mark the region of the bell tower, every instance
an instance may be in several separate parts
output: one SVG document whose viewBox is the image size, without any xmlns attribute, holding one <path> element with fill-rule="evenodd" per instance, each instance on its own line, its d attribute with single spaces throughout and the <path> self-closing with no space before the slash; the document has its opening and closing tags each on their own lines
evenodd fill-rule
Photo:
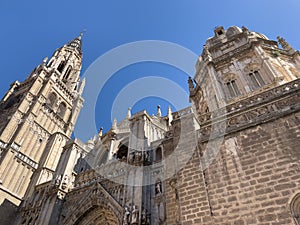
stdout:
<svg viewBox="0 0 300 225">
<path fill-rule="evenodd" d="M 64 145 L 70 138 L 80 111 L 83 105 L 83 98 L 81 97 L 85 83 L 85 81 L 80 79 L 80 72 L 82 64 L 82 57 L 81 44 L 82 34 L 55 51 L 49 61 L 47 57 L 32 71 L 25 81 L 12 83 L 8 91 L 0 102 L 0 206 L 6 199 L 15 205 L 19 205 L 29 186 L 32 187 L 37 184 L 43 183 L 51 180 L 59 160 Z"/>
<path fill-rule="evenodd" d="M 214 28 L 214 36 L 208 39 L 203 47 L 203 51 L 196 64 L 196 71 L 194 79 L 189 78 L 190 99 L 194 106 L 198 115 L 201 115 L 212 112 L 217 109 L 250 97 L 254 95 L 281 85 L 299 78 L 300 76 L 300 56 L 299 52 L 293 49 L 289 43 L 282 37 L 277 37 L 278 41 L 274 41 L 269 39 L 263 34 L 256 32 L 251 32 L 244 26 L 240 28 L 235 26 L 230 27 L 226 30 L 222 26 Z"/>
</svg>

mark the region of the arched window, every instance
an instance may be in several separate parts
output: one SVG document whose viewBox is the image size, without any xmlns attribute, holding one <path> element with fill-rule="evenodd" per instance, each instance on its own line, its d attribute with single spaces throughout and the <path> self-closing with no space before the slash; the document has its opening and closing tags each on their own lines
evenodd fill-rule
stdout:
<svg viewBox="0 0 300 225">
<path fill-rule="evenodd" d="M 251 71 L 248 75 L 253 87 L 253 89 L 256 89 L 265 85 L 265 83 L 262 78 L 259 72 L 257 71 Z"/>
<path fill-rule="evenodd" d="M 300 193 L 297 193 L 299 194 L 295 195 L 290 204 L 290 208 L 294 219 L 296 223 L 296 224 L 300 225 Z"/>
<path fill-rule="evenodd" d="M 57 68 L 57 70 L 61 73 L 63 70 L 66 64 L 66 62 L 64 61 L 62 61 Z"/>
<path fill-rule="evenodd" d="M 127 146 L 123 144 L 123 145 L 120 146 L 118 151 L 116 155 L 116 158 L 119 159 L 127 159 L 128 150 L 128 146 Z"/>
<path fill-rule="evenodd" d="M 51 92 L 48 98 L 47 102 L 50 107 L 54 107 L 56 103 L 57 99 L 57 95 L 56 94 L 52 92 L 52 94 Z"/>
<path fill-rule="evenodd" d="M 62 118 L 64 117 L 66 110 L 66 105 L 63 101 L 59 106 L 59 107 L 57 111 L 58 115 Z"/>
<path fill-rule="evenodd" d="M 241 93 L 239 88 L 241 85 L 236 74 L 232 73 L 227 73 L 229 74 L 225 74 L 223 78 L 224 86 L 224 92 L 227 99 L 231 99 L 236 97 L 240 95 Z"/>
<path fill-rule="evenodd" d="M 226 87 L 229 94 L 228 98 L 229 96 L 229 98 L 233 98 L 239 95 L 240 95 L 240 93 L 237 85 L 235 80 L 230 80 L 232 81 L 228 81 L 226 84 Z"/>
<path fill-rule="evenodd" d="M 158 161 L 162 160 L 162 149 L 163 148 L 159 147 L 157 148 L 155 154 L 156 152 L 155 156 L 156 154 L 156 161 Z"/>
<path fill-rule="evenodd" d="M 63 78 L 64 80 L 68 80 L 69 78 L 69 76 L 72 70 L 72 66 L 70 64 L 67 69 Z"/>
<path fill-rule="evenodd" d="M 53 64 L 54 60 L 52 60 L 48 63 L 48 67 L 51 67 Z"/>
</svg>

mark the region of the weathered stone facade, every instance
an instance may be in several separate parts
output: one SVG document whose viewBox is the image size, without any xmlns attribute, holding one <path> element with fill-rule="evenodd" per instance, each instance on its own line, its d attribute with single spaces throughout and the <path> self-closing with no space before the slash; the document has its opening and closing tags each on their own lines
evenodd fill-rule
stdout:
<svg viewBox="0 0 300 225">
<path fill-rule="evenodd" d="M 285 224 L 300 224 L 300 193 L 298 189 L 300 180 L 300 111 L 300 53 L 296 51 L 282 38 L 278 36 L 278 41 L 272 41 L 262 34 L 250 31 L 246 28 L 231 27 L 226 30 L 222 27 L 217 27 L 214 36 L 208 39 L 196 65 L 196 75 L 188 81 L 192 106 L 172 113 L 170 108 L 166 116 L 162 116 L 159 106 L 156 115 L 149 116 L 145 110 L 132 115 L 129 108 L 127 118 L 120 122 L 114 121 L 110 130 L 104 135 L 101 131 L 85 144 L 79 140 L 66 138 L 63 147 L 56 140 L 63 137 L 61 133 L 49 136 L 48 147 L 52 153 L 62 148 L 60 156 L 51 174 L 51 179 L 33 179 L 36 183 L 29 187 L 20 207 L 16 224 L 48 224 L 75 225 L 102 224 L 141 225 L 180 224 L 184 225 L 197 224 L 262 224 L 266 225 Z M 44 177 L 43 169 L 37 169 L 32 178 Z M 75 39 L 75 45 L 70 45 L 77 49 L 80 39 Z M 46 162 L 52 163 L 51 156 Z M 49 150 L 43 150 L 47 155 Z"/>
<path fill-rule="evenodd" d="M 61 48 L 57 49 L 49 61 L 46 57 L 41 64 L 34 69 L 24 82 L 14 82 L 0 103 L 0 149 L 1 153 L 0 162 L 0 204 L 2 208 L 0 218 L 0 223 L 8 224 L 7 219 L 11 224 L 11 219 L 15 218 L 15 206 L 18 206 L 25 195 L 31 195 L 35 186 L 53 179 L 53 175 L 58 163 L 63 147 L 70 138 L 72 133 L 78 116 L 83 104 L 83 100 L 81 96 L 85 82 L 80 83 L 80 79 L 79 75 L 81 67 L 82 58 L 81 47 L 81 36 L 76 38 Z"/>
</svg>

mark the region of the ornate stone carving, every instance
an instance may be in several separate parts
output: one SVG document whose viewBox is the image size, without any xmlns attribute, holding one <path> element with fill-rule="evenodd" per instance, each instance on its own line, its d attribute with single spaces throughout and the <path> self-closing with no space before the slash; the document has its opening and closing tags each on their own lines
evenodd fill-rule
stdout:
<svg viewBox="0 0 300 225">
<path fill-rule="evenodd" d="M 126 205 L 124 209 L 124 210 L 123 225 L 129 225 L 130 223 L 130 216 L 131 214 L 128 207 Z"/>
<path fill-rule="evenodd" d="M 149 215 L 147 211 L 147 209 L 143 208 L 141 216 L 141 225 L 149 225 L 150 224 L 150 220 Z"/>
<path fill-rule="evenodd" d="M 139 220 L 139 211 L 137 206 L 135 204 L 133 207 L 131 218 L 131 225 L 135 225 L 138 224 Z"/>
</svg>

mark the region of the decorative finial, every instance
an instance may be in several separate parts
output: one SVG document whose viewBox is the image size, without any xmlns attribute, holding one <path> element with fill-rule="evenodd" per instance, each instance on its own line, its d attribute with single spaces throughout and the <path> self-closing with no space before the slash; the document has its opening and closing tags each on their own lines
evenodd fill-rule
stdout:
<svg viewBox="0 0 300 225">
<path fill-rule="evenodd" d="M 287 41 L 283 38 L 279 36 L 277 36 L 277 39 L 280 44 L 284 50 L 287 50 L 290 54 L 291 52 L 291 54 L 296 52 Z"/>
<path fill-rule="evenodd" d="M 48 60 L 48 57 L 45 57 L 42 62 L 43 65 L 47 65 L 46 64 Z"/>
<path fill-rule="evenodd" d="M 171 122 L 173 121 L 173 117 L 172 113 L 171 106 L 168 106 L 168 125 L 171 126 Z"/>
<path fill-rule="evenodd" d="M 103 135 L 103 127 L 101 127 L 99 131 L 98 137 L 101 138 Z"/>
<path fill-rule="evenodd" d="M 160 105 L 158 105 L 157 108 L 157 117 L 161 117 L 162 115 Z"/>
<path fill-rule="evenodd" d="M 131 108 L 129 106 L 127 113 L 127 119 L 130 119 L 131 117 Z"/>
<path fill-rule="evenodd" d="M 112 128 L 110 129 L 115 130 L 117 129 L 117 120 L 116 117 L 113 121 L 112 126 Z"/>
<path fill-rule="evenodd" d="M 80 34 L 78 38 L 80 41 L 82 39 L 83 35 L 86 31 L 86 29 L 83 29 L 80 33 Z"/>
<path fill-rule="evenodd" d="M 244 26 L 242 26 L 242 31 L 245 33 L 249 34 L 250 33 L 248 29 L 249 28 L 247 28 Z"/>
<path fill-rule="evenodd" d="M 190 93 L 192 93 L 194 90 L 194 84 L 192 79 L 189 75 L 188 82 L 188 84 Z"/>
<path fill-rule="evenodd" d="M 84 77 L 81 82 L 79 87 L 78 92 L 80 95 L 82 94 L 86 83 L 86 81 L 85 77 Z"/>
</svg>

